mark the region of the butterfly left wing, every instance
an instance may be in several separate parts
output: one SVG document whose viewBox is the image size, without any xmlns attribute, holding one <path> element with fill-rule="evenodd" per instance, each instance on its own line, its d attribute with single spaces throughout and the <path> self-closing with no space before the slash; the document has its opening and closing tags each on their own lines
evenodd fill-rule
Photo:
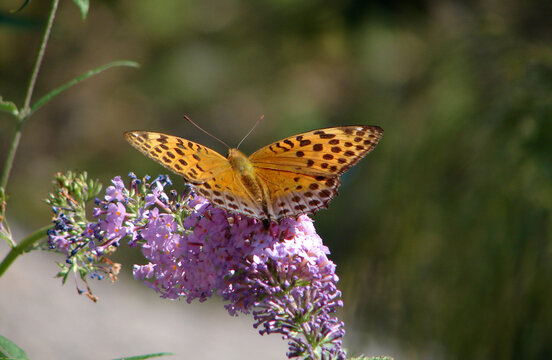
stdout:
<svg viewBox="0 0 552 360">
<path fill-rule="evenodd" d="M 125 139 L 134 147 L 145 155 L 149 157 L 173 172 L 181 176 L 188 182 L 195 184 L 202 183 L 216 175 L 222 172 L 231 170 L 231 167 L 227 159 L 215 151 L 208 148 L 198 143 L 175 136 L 161 133 L 146 131 L 129 131 L 124 133 Z"/>
<path fill-rule="evenodd" d="M 141 152 L 175 173 L 181 176 L 194 187 L 197 192 L 208 199 L 212 204 L 232 212 L 239 212 L 254 217 L 260 218 L 264 215 L 261 207 L 236 178 L 235 172 L 227 159 L 215 151 L 195 142 L 171 135 L 147 131 L 130 131 L 123 134 L 130 144 Z"/>
</svg>

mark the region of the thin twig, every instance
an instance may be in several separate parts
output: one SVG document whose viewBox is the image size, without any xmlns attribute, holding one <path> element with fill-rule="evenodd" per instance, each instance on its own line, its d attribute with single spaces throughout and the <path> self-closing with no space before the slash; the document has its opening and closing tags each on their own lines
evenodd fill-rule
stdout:
<svg viewBox="0 0 552 360">
<path fill-rule="evenodd" d="M 37 78 L 42 62 L 55 17 L 58 8 L 59 0 L 53 0 L 51 9 L 47 24 L 40 47 L 32 74 L 30 79 L 28 88 L 23 107 L 23 112 L 24 116 L 20 121 L 26 121 L 26 115 L 30 108 L 30 104 Z"/>
<path fill-rule="evenodd" d="M 9 252 L 0 264 L 0 278 L 3 274 L 9 267 L 13 261 L 21 255 L 38 241 L 42 239 L 47 236 L 47 231 L 53 228 L 53 225 L 48 225 L 36 231 L 28 236 L 24 239 L 15 247 Z"/>
<path fill-rule="evenodd" d="M 0 187 L 5 191 L 15 156 L 20 141 L 23 125 L 29 116 L 30 114 L 30 104 L 37 78 L 42 62 L 55 17 L 59 2 L 59 0 L 53 0 L 52 6 L 44 34 L 30 80 L 23 106 L 18 115 L 18 121 L 12 141 L 6 159 L 0 180 Z"/>
</svg>

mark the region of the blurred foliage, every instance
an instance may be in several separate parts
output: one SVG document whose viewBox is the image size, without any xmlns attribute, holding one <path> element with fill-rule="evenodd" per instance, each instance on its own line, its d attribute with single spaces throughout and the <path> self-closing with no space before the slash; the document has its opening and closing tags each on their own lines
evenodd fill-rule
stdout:
<svg viewBox="0 0 552 360">
<path fill-rule="evenodd" d="M 140 71 L 115 70 L 64 94 L 36 114 L 25 130 L 9 188 L 11 218 L 26 226 L 44 225 L 50 215 L 40 200 L 48 193 L 52 173 L 78 168 L 104 180 L 130 172 L 156 174 L 164 170 L 125 144 L 121 132 L 134 128 L 161 131 L 194 139 L 223 152 L 220 146 L 182 120 L 184 113 L 227 142 L 235 145 L 263 113 L 263 123 L 241 147 L 247 152 L 288 135 L 320 127 L 354 123 L 381 125 L 386 131 L 377 149 L 344 177 L 340 195 L 327 210 L 316 214 L 317 228 L 330 247 L 341 275 L 348 327 L 363 330 L 380 339 L 393 339 L 406 358 L 552 359 L 552 218 L 552 26 L 552 3 L 548 1 L 372 1 L 350 0 L 335 2 L 272 0 L 250 1 L 230 0 L 184 1 L 108 0 L 91 2 L 87 22 L 82 22 L 75 7 L 63 2 L 38 83 L 36 96 L 86 70 L 118 58 L 134 59 L 143 65 Z M 48 2 L 31 2 L 21 13 L 10 14 L 21 2 L 9 0 L 0 6 L 0 93 L 8 100 L 21 102 L 40 36 Z M 4 156 L 12 128 L 8 121 L 0 121 L 0 153 Z"/>
</svg>

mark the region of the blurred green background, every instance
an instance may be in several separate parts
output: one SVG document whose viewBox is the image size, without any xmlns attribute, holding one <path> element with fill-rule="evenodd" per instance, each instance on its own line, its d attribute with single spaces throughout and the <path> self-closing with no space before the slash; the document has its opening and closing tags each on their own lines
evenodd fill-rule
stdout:
<svg viewBox="0 0 552 360">
<path fill-rule="evenodd" d="M 342 316 L 351 332 L 383 338 L 412 359 L 552 359 L 552 21 L 551 1 L 354 1 L 227 0 L 181 1 L 112 0 L 92 1 L 88 19 L 83 23 L 77 8 L 69 0 L 62 0 L 34 98 L 87 70 L 119 58 L 139 61 L 141 69 L 114 68 L 75 87 L 40 110 L 26 125 L 8 189 L 10 220 L 30 229 L 47 224 L 51 216 L 45 203 L 53 173 L 73 169 L 84 170 L 105 182 L 117 175 L 166 172 L 125 143 L 121 132 L 132 129 L 156 130 L 189 138 L 226 153 L 223 147 L 182 120 L 184 113 L 229 144 L 236 144 L 262 114 L 266 118 L 241 147 L 248 154 L 274 140 L 314 128 L 350 124 L 373 124 L 385 128 L 384 137 L 374 152 L 344 176 L 340 193 L 328 209 L 315 215 L 317 230 L 331 250 L 338 267 L 345 306 Z M 23 1 L 6 0 L 0 4 L 0 95 L 21 105 L 50 4 L 49 0 L 31 2 L 22 12 L 11 14 Z M 0 159 L 3 163 L 14 126 L 9 118 L 0 114 Z M 348 348 L 361 347 L 346 336 Z"/>
</svg>

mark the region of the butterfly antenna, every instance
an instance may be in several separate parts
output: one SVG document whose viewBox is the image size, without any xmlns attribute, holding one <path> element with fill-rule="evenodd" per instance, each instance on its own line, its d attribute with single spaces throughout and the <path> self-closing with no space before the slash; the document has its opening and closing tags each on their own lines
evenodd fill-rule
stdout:
<svg viewBox="0 0 552 360">
<path fill-rule="evenodd" d="M 261 115 L 260 118 L 259 118 L 251 129 L 244 137 L 239 143 L 236 148 L 237 149 L 239 149 L 239 147 L 242 143 L 252 132 L 257 126 L 264 117 L 264 115 Z"/>
<path fill-rule="evenodd" d="M 218 141 L 224 145 L 229 149 L 230 149 L 230 146 L 223 141 L 218 138 L 205 130 L 198 125 L 194 122 L 186 115 L 184 115 L 184 118 L 200 130 L 209 136 Z"/>
</svg>

